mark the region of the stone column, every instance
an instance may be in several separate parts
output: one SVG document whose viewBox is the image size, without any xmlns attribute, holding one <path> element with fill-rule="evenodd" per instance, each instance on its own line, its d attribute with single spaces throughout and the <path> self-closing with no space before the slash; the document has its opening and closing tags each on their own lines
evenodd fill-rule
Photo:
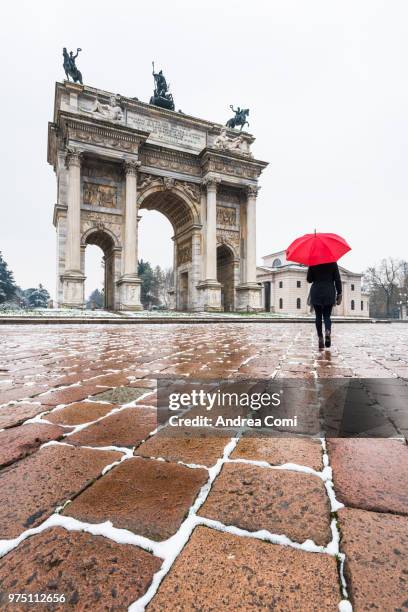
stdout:
<svg viewBox="0 0 408 612">
<path fill-rule="evenodd" d="M 207 189 L 206 223 L 206 280 L 216 280 L 217 276 L 216 232 L 216 213 L 217 191 L 217 184 L 221 181 L 213 179 L 209 179 L 205 182 Z"/>
<path fill-rule="evenodd" d="M 258 190 L 257 188 L 252 186 L 248 188 L 246 209 L 247 215 L 246 214 L 247 224 L 246 249 L 246 273 L 245 277 L 247 283 L 256 283 L 256 198 Z"/>
<path fill-rule="evenodd" d="M 141 281 L 137 274 L 138 270 L 138 227 L 137 204 L 137 168 L 141 163 L 132 159 L 125 162 L 125 175 L 126 179 L 125 192 L 125 223 L 123 253 L 123 273 L 117 284 L 119 288 L 120 300 L 119 308 L 122 310 L 141 310 L 140 291 Z"/>
<path fill-rule="evenodd" d="M 201 184 L 200 195 L 200 219 L 202 228 L 201 231 L 201 267 L 200 280 L 206 280 L 206 233 L 207 201 L 207 195 L 205 186 Z"/>
<path fill-rule="evenodd" d="M 81 154 L 75 151 L 71 151 L 67 154 L 66 161 L 68 169 L 68 201 L 67 224 L 67 233 L 66 254 L 65 267 L 66 271 L 81 272 L 80 243 L 80 210 L 81 188 L 80 178 L 81 170 Z"/>
<path fill-rule="evenodd" d="M 217 279 L 217 248 L 216 223 L 217 185 L 222 181 L 217 177 L 206 177 L 203 182 L 207 190 L 205 215 L 206 219 L 205 228 L 204 251 L 203 255 L 205 260 L 205 264 L 204 268 L 205 274 L 205 279 L 198 285 L 198 289 L 203 292 L 203 296 L 200 302 L 205 311 L 217 311 L 221 310 L 221 286 Z"/>
<path fill-rule="evenodd" d="M 125 164 L 126 183 L 125 190 L 126 195 L 125 200 L 125 228 L 124 251 L 124 261 L 123 276 L 137 276 L 137 266 L 138 262 L 137 258 L 138 234 L 137 203 L 137 167 L 141 162 L 127 161 Z"/>
<path fill-rule="evenodd" d="M 67 228 L 65 254 L 65 271 L 61 278 L 63 287 L 63 301 L 62 306 L 72 308 L 84 308 L 84 283 L 85 277 L 81 270 L 81 238 L 80 233 L 81 211 L 81 153 L 76 150 L 69 150 L 66 156 L 66 164 L 68 168 L 67 219 Z"/>
<path fill-rule="evenodd" d="M 256 198 L 259 188 L 255 185 L 249 185 L 247 189 L 246 214 L 246 235 L 244 236 L 245 244 L 245 267 L 244 274 L 245 282 L 237 287 L 238 297 L 238 310 L 243 311 L 257 311 L 262 310 L 261 301 L 261 288 L 256 279 Z"/>
<path fill-rule="evenodd" d="M 202 250 L 201 243 L 201 233 L 199 228 L 193 229 L 191 237 L 192 253 L 191 278 L 190 287 L 190 300 L 189 309 L 197 312 L 201 310 L 202 306 L 200 301 L 201 295 L 197 288 L 200 283 L 201 265 Z"/>
</svg>

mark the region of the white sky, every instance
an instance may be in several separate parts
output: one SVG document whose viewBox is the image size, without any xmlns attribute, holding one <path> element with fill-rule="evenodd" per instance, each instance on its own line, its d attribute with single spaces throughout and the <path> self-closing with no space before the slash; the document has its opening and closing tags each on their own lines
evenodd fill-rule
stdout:
<svg viewBox="0 0 408 612">
<path fill-rule="evenodd" d="M 407 1 L 345 0 L 265 0 L 191 2 L 180 0 L 150 2 L 91 0 L 13 1 L 2 5 L 0 41 L 2 144 L 0 154 L 1 182 L 0 247 L 20 286 L 27 287 L 43 282 L 53 294 L 55 282 L 55 232 L 51 222 L 57 187 L 52 169 L 46 162 L 47 122 L 52 119 L 54 81 L 63 79 L 61 47 L 83 47 L 77 63 L 86 84 L 148 101 L 152 91 L 151 60 L 162 68 L 170 84 L 178 110 L 223 124 L 230 117 L 229 104 L 250 107 L 249 130 L 258 138 L 252 148 L 256 157 L 271 162 L 261 178 L 257 220 L 257 251 L 259 263 L 261 256 L 285 247 L 298 235 L 315 229 L 343 234 L 354 248 L 341 262 L 356 272 L 388 255 L 407 259 L 408 147 L 408 5 Z M 139 256 L 166 267 L 172 264 L 169 223 L 157 214 L 145 212 L 141 227 Z M 100 266 L 89 256 L 90 290 Z"/>
</svg>

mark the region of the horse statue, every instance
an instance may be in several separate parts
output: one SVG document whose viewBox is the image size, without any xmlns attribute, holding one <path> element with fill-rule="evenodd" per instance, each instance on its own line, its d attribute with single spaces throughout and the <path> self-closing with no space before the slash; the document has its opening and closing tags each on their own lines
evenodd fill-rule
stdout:
<svg viewBox="0 0 408 612">
<path fill-rule="evenodd" d="M 226 126 L 230 128 L 234 129 L 238 126 L 240 126 L 241 131 L 246 124 L 249 128 L 249 122 L 247 121 L 247 117 L 249 114 L 249 109 L 242 109 L 239 107 L 236 109 L 233 108 L 233 105 L 230 105 L 231 110 L 235 113 L 235 116 L 227 121 Z"/>
<path fill-rule="evenodd" d="M 67 50 L 64 46 L 63 51 L 63 58 L 64 56 L 63 66 L 66 76 L 66 77 L 69 82 L 69 75 L 75 83 L 78 82 L 83 85 L 82 77 L 81 73 L 76 66 L 75 61 L 79 53 L 83 49 L 78 48 L 75 56 L 72 51 L 68 54 Z"/>
</svg>

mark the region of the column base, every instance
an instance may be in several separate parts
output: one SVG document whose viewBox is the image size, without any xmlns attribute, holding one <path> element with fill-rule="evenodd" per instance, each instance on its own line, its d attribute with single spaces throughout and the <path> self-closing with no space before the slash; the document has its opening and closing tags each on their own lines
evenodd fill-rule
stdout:
<svg viewBox="0 0 408 612">
<path fill-rule="evenodd" d="M 119 292 L 119 310 L 139 311 L 144 309 L 140 301 L 141 289 L 141 279 L 135 275 L 124 275 L 117 281 L 117 285 Z"/>
<path fill-rule="evenodd" d="M 242 283 L 236 287 L 237 303 L 237 312 L 258 312 L 263 311 L 261 303 L 261 294 L 262 288 L 256 283 Z"/>
<path fill-rule="evenodd" d="M 81 271 L 73 270 L 68 270 L 61 277 L 63 292 L 63 300 L 61 304 L 62 308 L 84 309 L 84 287 L 85 277 Z"/>
<path fill-rule="evenodd" d="M 200 282 L 197 286 L 198 291 L 201 293 L 200 298 L 201 306 L 201 310 L 209 312 L 218 312 L 222 311 L 221 298 L 221 284 L 217 280 L 213 279 L 207 279 Z"/>
</svg>

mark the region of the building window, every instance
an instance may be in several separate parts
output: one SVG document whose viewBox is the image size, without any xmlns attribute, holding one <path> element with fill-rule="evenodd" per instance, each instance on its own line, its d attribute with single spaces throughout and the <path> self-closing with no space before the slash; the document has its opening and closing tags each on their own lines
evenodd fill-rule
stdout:
<svg viewBox="0 0 408 612">
<path fill-rule="evenodd" d="M 281 297 L 279 300 L 279 309 L 283 309 L 283 300 Z"/>
<path fill-rule="evenodd" d="M 301 309 L 301 299 L 299 298 L 297 298 L 296 305 L 297 309 Z"/>
<path fill-rule="evenodd" d="M 351 284 L 351 291 L 354 291 L 355 289 L 355 285 L 353 284 Z"/>
<path fill-rule="evenodd" d="M 299 279 L 297 282 L 297 288 L 301 288 L 301 282 Z"/>
<path fill-rule="evenodd" d="M 280 267 L 282 264 L 281 260 L 278 258 L 274 259 L 274 260 L 272 264 L 272 267 Z"/>
<path fill-rule="evenodd" d="M 355 301 L 353 300 L 351 300 L 351 310 L 355 310 Z"/>
<path fill-rule="evenodd" d="M 279 281 L 279 288 L 283 288 L 283 281 Z"/>
<path fill-rule="evenodd" d="M 363 312 L 364 308 L 364 303 L 365 302 L 361 301 L 361 309 Z"/>
</svg>

